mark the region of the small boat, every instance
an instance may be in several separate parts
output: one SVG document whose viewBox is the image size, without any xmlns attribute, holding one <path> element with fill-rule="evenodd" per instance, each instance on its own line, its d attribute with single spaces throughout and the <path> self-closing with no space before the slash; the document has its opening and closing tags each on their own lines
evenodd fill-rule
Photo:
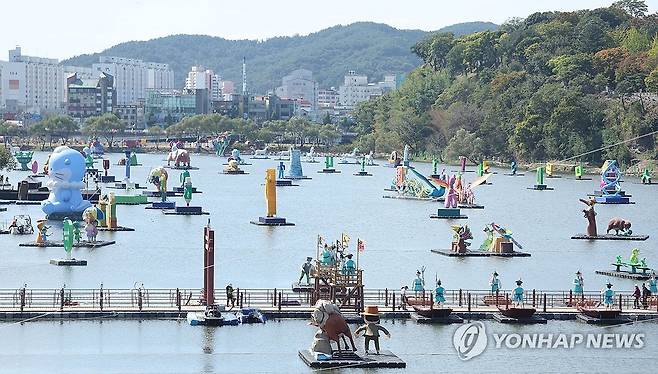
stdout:
<svg viewBox="0 0 658 374">
<path fill-rule="evenodd" d="M 423 298 L 424 297 L 413 297 L 415 296 L 406 297 L 406 301 L 409 306 L 424 306 L 428 307 L 432 305 L 434 303 L 433 302 L 430 298 L 428 293 L 427 297 Z"/>
<path fill-rule="evenodd" d="M 483 297 L 483 303 L 488 306 L 503 305 L 507 305 L 511 304 L 511 300 L 509 298 L 502 294 L 497 297 L 495 297 L 497 296 L 493 294 L 491 295 L 487 295 Z"/>
<path fill-rule="evenodd" d="M 585 307 L 579 306 L 578 309 L 582 314 L 592 318 L 601 319 L 617 319 L 621 313 L 621 309 L 611 309 L 600 307 Z"/>
<path fill-rule="evenodd" d="M 434 319 L 442 319 L 446 318 L 454 311 L 450 308 L 438 308 L 423 306 L 412 305 L 415 312 L 419 315 L 423 317 Z"/>
<path fill-rule="evenodd" d="M 267 319 L 266 317 L 260 310 L 252 308 L 243 308 L 237 313 L 237 317 L 240 323 L 244 324 L 261 323 L 265 323 Z"/>
<path fill-rule="evenodd" d="M 499 308 L 498 309 L 501 314 L 506 317 L 517 319 L 528 319 L 532 317 L 537 310 L 534 308 L 513 307 L 505 308 Z"/>
<path fill-rule="evenodd" d="M 187 322 L 192 326 L 200 325 L 213 326 L 238 325 L 240 321 L 235 314 L 222 311 L 224 309 L 216 306 L 213 308 L 208 308 L 202 312 L 188 312 L 187 317 Z"/>
</svg>

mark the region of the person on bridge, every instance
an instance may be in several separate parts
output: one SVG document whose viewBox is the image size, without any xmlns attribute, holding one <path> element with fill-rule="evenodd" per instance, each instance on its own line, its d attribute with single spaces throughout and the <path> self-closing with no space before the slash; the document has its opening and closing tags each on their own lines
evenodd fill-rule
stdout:
<svg viewBox="0 0 658 374">
<path fill-rule="evenodd" d="M 300 277 L 298 283 L 301 283 L 302 279 L 306 276 L 306 284 L 310 284 L 310 275 L 313 268 L 313 265 L 311 261 L 314 259 L 311 257 L 307 257 L 305 262 L 301 267 L 301 272 Z"/>
<path fill-rule="evenodd" d="M 641 291 L 637 284 L 635 284 L 634 287 L 633 298 L 634 296 L 634 308 L 636 309 L 640 309 L 640 303 Z"/>
<path fill-rule="evenodd" d="M 228 307 L 230 302 L 231 305 L 231 308 L 235 307 L 235 301 L 234 290 L 231 283 L 229 283 L 226 287 L 226 306 Z"/>
</svg>

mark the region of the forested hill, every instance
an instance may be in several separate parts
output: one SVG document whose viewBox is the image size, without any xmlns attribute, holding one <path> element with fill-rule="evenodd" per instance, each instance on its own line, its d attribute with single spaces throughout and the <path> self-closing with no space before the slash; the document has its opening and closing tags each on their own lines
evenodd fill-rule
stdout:
<svg viewBox="0 0 658 374">
<path fill-rule="evenodd" d="M 133 41 L 119 44 L 99 53 L 81 55 L 62 62 L 69 65 L 88 66 L 98 61 L 99 56 L 115 56 L 141 59 L 145 61 L 168 63 L 173 68 L 177 86 L 182 86 L 191 65 L 199 65 L 213 69 L 225 79 L 241 83 L 242 56 L 247 58 L 248 82 L 252 92 L 262 93 L 281 84 L 281 78 L 296 69 L 303 68 L 311 70 L 322 87 L 338 86 L 347 71 L 353 70 L 379 80 L 385 73 L 407 73 L 419 65 L 422 61 L 410 51 L 410 47 L 428 34 L 423 30 L 399 30 L 384 24 L 361 22 L 345 26 L 337 26 L 304 36 L 276 37 L 264 41 L 246 40 L 233 40 L 201 35 L 174 35 L 146 41 Z M 438 31 L 450 31 L 460 35 L 477 31 L 496 29 L 496 24 L 485 22 L 470 22 L 450 26 Z"/>
<path fill-rule="evenodd" d="M 526 161 L 562 160 L 658 130 L 658 14 L 647 14 L 647 6 L 643 0 L 621 0 L 606 8 L 568 12 L 544 12 L 508 22 L 494 31 L 479 32 L 459 37 L 448 33 L 433 33 L 412 48 L 424 64 L 412 72 L 399 90 L 363 104 L 356 109 L 356 129 L 360 134 L 358 148 L 364 150 L 391 151 L 409 144 L 416 153 L 442 154 L 452 160 L 462 153 L 474 160 L 493 158 L 508 162 L 513 158 Z M 614 158 L 627 165 L 635 158 L 657 159 L 656 137 L 648 136 L 621 146 L 575 158 L 572 162 Z"/>
</svg>

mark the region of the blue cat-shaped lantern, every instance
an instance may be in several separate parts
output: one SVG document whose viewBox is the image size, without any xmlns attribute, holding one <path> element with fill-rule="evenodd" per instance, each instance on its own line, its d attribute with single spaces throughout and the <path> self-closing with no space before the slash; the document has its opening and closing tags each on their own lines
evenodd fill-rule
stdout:
<svg viewBox="0 0 658 374">
<path fill-rule="evenodd" d="M 88 201 L 83 199 L 81 191 L 85 186 L 82 181 L 85 174 L 85 158 L 77 151 L 66 146 L 59 146 L 53 152 L 50 157 L 48 168 L 49 181 L 47 182 L 50 192 L 48 199 L 42 202 L 42 211 L 47 215 L 54 214 L 58 216 L 67 214 L 78 215 L 87 208 L 93 205 Z"/>
</svg>

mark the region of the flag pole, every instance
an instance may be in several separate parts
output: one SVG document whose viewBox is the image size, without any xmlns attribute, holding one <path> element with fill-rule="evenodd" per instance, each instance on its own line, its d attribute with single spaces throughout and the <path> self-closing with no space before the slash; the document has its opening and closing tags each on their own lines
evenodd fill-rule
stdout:
<svg viewBox="0 0 658 374">
<path fill-rule="evenodd" d="M 359 266 L 359 261 L 360 243 L 361 243 L 359 238 L 357 238 L 357 245 L 356 262 L 356 268 L 358 272 Z"/>
</svg>

